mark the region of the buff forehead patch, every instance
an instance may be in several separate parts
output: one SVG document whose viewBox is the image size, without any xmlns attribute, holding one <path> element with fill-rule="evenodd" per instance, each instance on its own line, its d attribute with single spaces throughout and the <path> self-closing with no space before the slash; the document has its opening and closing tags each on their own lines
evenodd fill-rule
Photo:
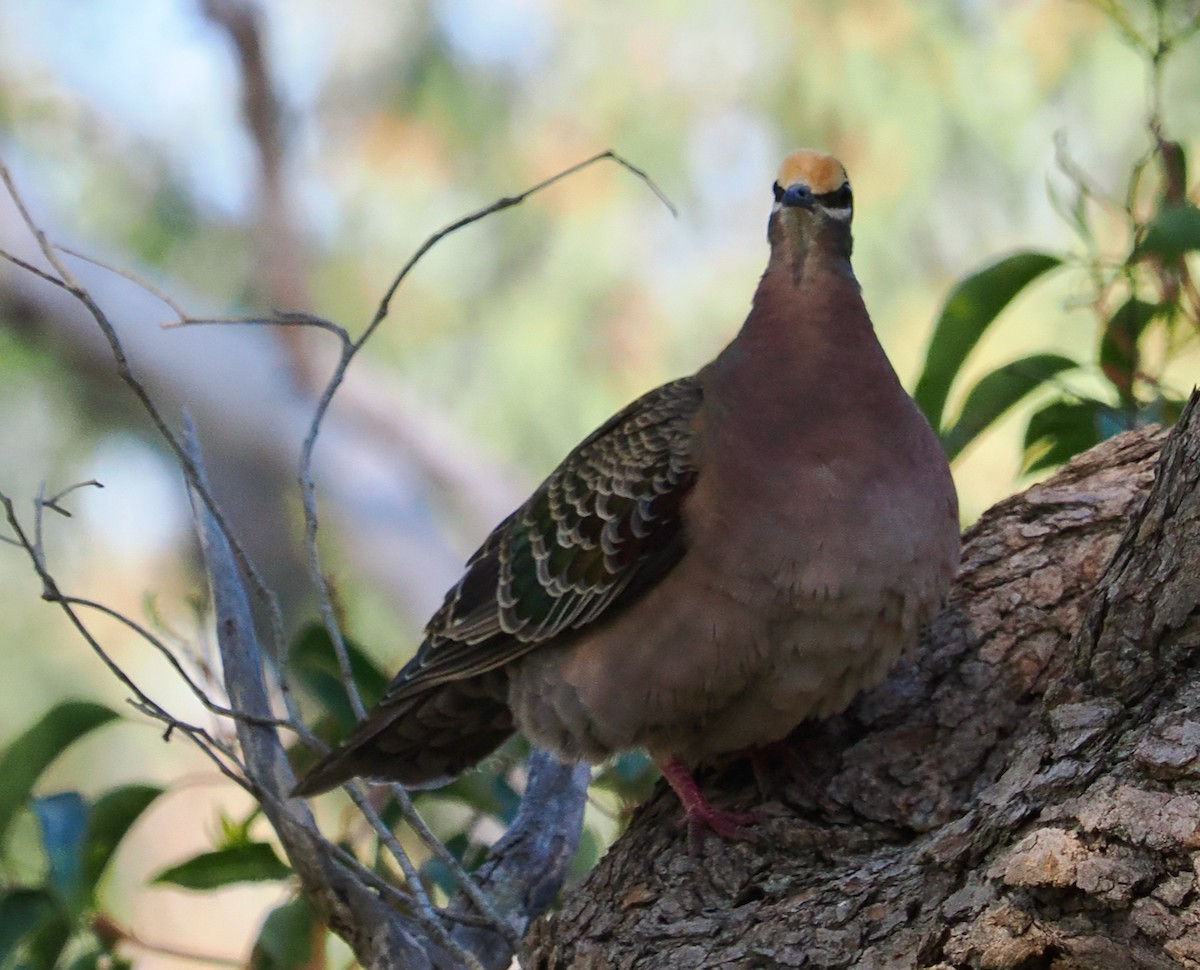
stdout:
<svg viewBox="0 0 1200 970">
<path fill-rule="evenodd" d="M 785 188 L 793 184 L 802 183 L 806 185 L 817 195 L 835 191 L 848 181 L 847 175 L 844 168 L 839 161 L 830 155 L 809 149 L 801 149 L 787 156 L 779 167 L 778 184 Z"/>
</svg>

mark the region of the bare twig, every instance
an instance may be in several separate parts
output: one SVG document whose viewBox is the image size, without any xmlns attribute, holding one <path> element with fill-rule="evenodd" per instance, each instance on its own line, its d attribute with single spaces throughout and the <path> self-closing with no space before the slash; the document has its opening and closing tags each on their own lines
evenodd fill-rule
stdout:
<svg viewBox="0 0 1200 970">
<path fill-rule="evenodd" d="M 412 893 L 412 910 L 417 920 L 444 948 L 452 952 L 471 970 L 484 970 L 473 954 L 453 940 L 440 919 L 437 911 L 425 890 L 419 874 L 410 857 L 376 811 L 361 786 L 355 783 L 344 786 L 351 799 L 375 832 L 380 841 L 400 867 L 405 877 L 406 884 Z"/>
<path fill-rule="evenodd" d="M 390 789 L 406 820 L 418 836 L 450 872 L 454 877 L 460 889 L 469 899 L 490 929 L 499 933 L 515 949 L 519 948 L 520 940 L 518 935 L 496 909 L 471 874 L 467 872 L 457 858 L 429 828 L 413 803 L 408 791 L 400 784 L 392 784 Z"/>
<path fill-rule="evenodd" d="M 179 320 L 184 319 L 187 315 L 183 308 L 170 295 L 141 276 L 129 270 L 60 243 L 55 243 L 55 249 L 125 279 L 156 298 L 169 307 Z"/>
<path fill-rule="evenodd" d="M 65 290 L 69 290 L 66 284 L 59 278 L 20 258 L 6 250 L 0 249 L 0 257 L 50 284 Z"/>
<path fill-rule="evenodd" d="M 521 204 L 531 197 L 583 170 L 604 160 L 612 160 L 644 182 L 674 216 L 677 210 L 665 194 L 647 174 L 614 151 L 609 149 L 570 166 L 515 195 L 503 197 L 450 223 L 427 238 L 417 249 L 396 275 L 381 300 L 374 317 L 364 332 L 355 343 L 355 350 L 362 346 L 388 315 L 392 298 L 407 277 L 425 255 L 445 238 L 491 215 Z"/>
<path fill-rule="evenodd" d="M 217 751 L 236 762 L 235 758 L 204 730 L 177 719 L 149 697 L 110 655 L 94 636 L 73 607 L 70 598 L 62 594 L 46 565 L 41 549 L 27 534 L 16 513 L 14 504 L 7 495 L 0 493 L 0 506 L 16 539 L 16 544 L 26 552 L 43 587 L 43 599 L 56 604 L 61 608 L 75 629 L 114 676 L 131 691 L 140 710 L 168 725 L 172 729 L 178 728 L 189 737 L 225 771 L 225 766 L 216 755 Z M 40 520 L 40 504 L 35 512 L 35 518 Z M 35 532 L 40 538 L 40 522 L 35 528 Z"/>
<path fill-rule="evenodd" d="M 196 446 L 173 432 L 130 367 L 117 333 L 90 293 L 71 274 L 59 254 L 81 258 L 117 273 L 163 301 L 177 317 L 172 326 L 231 323 L 324 329 L 338 337 L 342 352 L 333 374 L 319 396 L 302 448 L 299 473 L 310 571 L 354 711 L 366 713 L 355 687 L 330 588 L 321 570 L 316 540 L 318 526 L 312 458 L 323 420 L 351 362 L 388 315 L 391 300 L 418 262 L 444 238 L 491 214 L 515 206 L 566 177 L 606 158 L 616 162 L 643 180 L 674 211 L 645 173 L 609 150 L 573 166 L 515 196 L 502 198 L 448 225 L 425 240 L 395 276 L 362 334 L 353 341 L 340 325 L 306 313 L 282 313 L 278 318 L 208 319 L 191 317 L 164 293 L 134 275 L 50 242 L 31 217 L 2 164 L 0 174 L 25 224 L 58 277 L 28 265 L 40 277 L 72 294 L 92 316 L 108 343 L 117 368 L 180 463 L 191 492 L 209 572 L 229 706 L 218 705 L 185 670 L 173 651 L 147 628 L 93 601 L 62 595 L 45 567 L 41 541 L 41 509 L 68 514 L 59 504 L 65 492 L 48 498 L 39 491 L 36 535 L 31 542 L 5 499 L 16 543 L 32 556 L 47 598 L 56 601 L 112 671 L 134 693 L 134 706 L 196 742 L 226 775 L 251 791 L 263 806 L 304 883 L 328 922 L 344 934 L 365 964 L 381 967 L 419 965 L 483 967 L 476 954 L 486 953 L 486 967 L 505 965 L 531 918 L 544 908 L 561 882 L 578 837 L 587 783 L 587 769 L 561 766 L 536 753 L 530 783 L 517 820 L 479 872 L 482 885 L 470 876 L 422 820 L 405 791 L 395 794 L 406 819 L 429 849 L 455 874 L 462 895 L 446 912 L 439 912 L 428 898 L 412 860 L 356 787 L 349 789 L 362 814 L 405 875 L 407 894 L 389 885 L 321 838 L 305 805 L 285 798 L 294 780 L 275 729 L 286 725 L 315 747 L 322 746 L 298 717 L 286 687 L 279 607 L 232 536 L 206 484 Z M 74 608 L 95 609 L 124 623 L 158 649 L 209 711 L 234 720 L 245 764 L 206 731 L 172 716 L 137 688 L 87 632 Z M 271 612 L 281 690 L 292 723 L 273 716 L 241 577 L 246 577 Z M 367 886 L 398 903 L 417 921 L 415 927 L 404 923 Z M 442 923 L 447 917 L 456 924 L 451 932 Z"/>
<path fill-rule="evenodd" d="M 399 907 L 408 908 L 412 902 L 410 894 L 403 891 L 405 887 L 387 880 L 366 866 L 344 846 L 334 844 L 332 848 L 333 854 L 342 865 L 352 872 L 368 886 L 380 893 L 383 897 L 388 898 Z"/>
<path fill-rule="evenodd" d="M 24 224 L 34 238 L 42 254 L 60 278 L 60 283 L 91 315 L 108 344 L 119 376 L 134 394 L 163 440 L 174 454 L 190 480 L 200 481 L 192 460 L 143 385 L 133 372 L 120 339 L 110 320 L 86 287 L 79 283 L 60 257 L 59 251 L 33 218 L 6 165 L 0 160 L 0 177 Z M 234 539 L 230 538 L 231 549 L 239 566 L 249 577 L 256 595 L 266 608 L 271 619 L 275 656 L 282 656 L 284 652 L 283 624 L 277 599 L 268 588 L 250 558 Z M 226 534 L 230 531 L 223 515 L 206 486 L 198 483 L 197 491 Z"/>
<path fill-rule="evenodd" d="M 296 781 L 275 729 L 238 721 L 237 730 L 250 776 L 256 780 L 263 810 L 278 835 L 305 888 L 329 925 L 338 927 L 365 966 L 387 970 L 431 965 L 431 955 L 446 952 L 439 940 L 417 936 L 418 926 L 407 927 L 396 913 L 337 864 L 330 845 L 320 834 L 304 801 L 285 797 Z M 230 543 L 222 532 L 222 525 L 202 499 L 203 470 L 195 440 L 190 436 L 185 445 L 197 480 L 189 485 L 211 588 L 226 685 L 234 706 L 258 717 L 270 717 L 270 705 L 264 682 L 261 652 L 253 627 L 248 598 Z"/>
<path fill-rule="evenodd" d="M 292 310 L 277 310 L 272 316 L 202 317 L 192 316 L 169 294 L 143 277 L 125 268 L 90 255 L 66 244 L 54 243 L 57 250 L 125 279 L 164 303 L 175 315 L 175 319 L 163 322 L 161 326 L 166 329 L 206 325 L 256 325 L 276 327 L 306 327 L 325 330 L 334 334 L 344 343 L 350 342 L 349 334 L 339 325 L 315 314 Z M 61 280 L 43 273 L 25 261 L 5 253 L 0 253 L 6 258 L 54 283 L 65 286 Z"/>
<path fill-rule="evenodd" d="M 164 328 L 173 328 L 190 326 L 233 325 L 266 326 L 271 327 L 298 327 L 324 330 L 334 334 L 345 345 L 350 343 L 350 337 L 346 330 L 334 322 L 314 314 L 297 311 L 276 311 L 274 315 L 269 317 L 255 316 L 202 318 L 184 315 L 178 320 L 163 324 Z"/>
<path fill-rule="evenodd" d="M 578 844 L 591 769 L 585 764 L 563 764 L 547 752 L 535 749 L 531 754 L 528 780 L 518 813 L 509 829 L 493 848 L 491 856 L 476 870 L 475 878 L 518 936 L 523 937 L 533 919 L 550 905 L 565 880 L 568 866 Z M 477 952 L 487 952 L 490 930 L 461 927 L 453 935 Z M 451 907 L 451 913 L 459 913 L 473 906 L 469 899 L 459 898 Z"/>
<path fill-rule="evenodd" d="M 68 510 L 61 508 L 59 504 L 65 497 L 77 490 L 90 487 L 101 489 L 105 488 L 99 480 L 91 479 L 69 486 L 42 502 L 43 508 L 49 508 L 69 518 L 71 514 Z"/>
<path fill-rule="evenodd" d="M 324 417 L 353 359 L 387 317 L 391 301 L 402 284 L 425 255 L 446 238 L 491 215 L 516 206 L 561 181 L 601 161 L 611 160 L 641 179 L 674 215 L 676 210 L 669 200 L 645 172 L 610 149 L 570 166 L 515 195 L 501 198 L 448 224 L 428 237 L 407 260 L 393 279 L 380 301 L 372 319 L 359 337 L 343 347 L 339 361 L 320 396 L 301 452 L 299 480 L 305 519 L 305 537 L 311 581 L 318 592 L 322 617 L 334 647 L 340 674 L 345 684 L 352 709 L 360 720 L 367 711 L 355 686 L 348 652 L 331 603 L 329 586 L 321 566 L 317 543 L 318 521 L 316 509 L 316 490 L 312 475 L 312 456 Z"/>
<path fill-rule="evenodd" d="M 31 554 L 44 570 L 45 566 L 43 535 L 43 518 L 42 511 L 44 500 L 45 482 L 40 482 L 38 492 L 34 500 L 35 511 L 34 516 L 34 537 L 29 550 Z M 43 596 L 45 598 L 50 589 L 44 585 Z M 43 577 L 43 583 L 45 584 L 47 578 Z M 17 536 L 24 541 L 24 536 Z"/>
<path fill-rule="evenodd" d="M 121 623 L 145 640 L 160 653 L 193 694 L 207 710 L 216 715 L 263 726 L 294 728 L 290 720 L 273 717 L 260 718 L 217 703 L 191 678 L 172 649 L 151 631 L 123 613 L 97 601 L 73 596 L 63 596 L 60 602 L 85 607 L 101 613 Z"/>
<path fill-rule="evenodd" d="M 205 729 L 181 720 L 155 704 L 147 704 L 134 699 L 126 699 L 129 706 L 140 713 L 165 725 L 163 740 L 168 742 L 177 730 L 194 742 L 211 760 L 221 774 L 244 790 L 253 798 L 257 799 L 261 797 L 258 790 L 246 773 L 244 767 L 228 745 L 213 736 Z M 218 757 L 218 753 L 233 762 L 234 768 Z"/>
</svg>

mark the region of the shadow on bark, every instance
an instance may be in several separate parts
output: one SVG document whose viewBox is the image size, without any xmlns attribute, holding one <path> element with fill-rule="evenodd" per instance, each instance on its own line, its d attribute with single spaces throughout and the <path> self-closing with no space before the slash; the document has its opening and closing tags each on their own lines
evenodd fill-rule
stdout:
<svg viewBox="0 0 1200 970">
<path fill-rule="evenodd" d="M 1149 429 L 1115 437 L 1074 460 L 1053 478 L 993 507 L 965 536 L 963 564 L 948 606 L 910 659 L 842 716 L 797 729 L 767 791 L 759 844 L 706 842 L 702 856 L 689 856 L 685 835 L 673 826 L 678 807 L 663 789 L 635 815 L 628 831 L 557 913 L 536 925 L 529 941 L 530 969 L 676 967 L 1017 968 L 1200 968 L 1200 910 L 1195 869 L 1200 841 L 1200 683 L 1192 656 L 1200 638 L 1200 413 L 1195 394 L 1172 435 Z M 706 783 L 720 803 L 743 809 L 761 800 L 749 771 L 736 763 L 712 768 Z"/>
</svg>

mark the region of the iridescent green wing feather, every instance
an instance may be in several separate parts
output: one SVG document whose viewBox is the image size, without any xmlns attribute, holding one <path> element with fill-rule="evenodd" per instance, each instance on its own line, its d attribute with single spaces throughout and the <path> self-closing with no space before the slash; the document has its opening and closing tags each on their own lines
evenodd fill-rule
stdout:
<svg viewBox="0 0 1200 970">
<path fill-rule="evenodd" d="M 500 667 L 541 644 L 570 637 L 625 606 L 660 579 L 685 552 L 680 508 L 696 477 L 692 448 L 692 425 L 701 403 L 700 384 L 690 377 L 661 386 L 630 404 L 579 444 L 524 504 L 501 523 L 472 557 L 463 576 L 428 625 L 421 650 L 393 681 L 383 704 L 395 703 L 440 683 L 470 677 Z"/>
</svg>

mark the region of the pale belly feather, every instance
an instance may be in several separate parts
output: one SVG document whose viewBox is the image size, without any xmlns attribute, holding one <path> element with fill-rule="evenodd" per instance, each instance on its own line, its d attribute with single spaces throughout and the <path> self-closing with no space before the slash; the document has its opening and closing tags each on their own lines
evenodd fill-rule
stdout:
<svg viewBox="0 0 1200 970">
<path fill-rule="evenodd" d="M 934 578 L 891 573 L 898 588 L 801 591 L 788 582 L 770 585 L 745 584 L 759 595 L 739 595 L 738 586 L 687 557 L 643 602 L 645 608 L 631 611 L 567 646 L 534 652 L 511 671 L 509 700 L 517 723 L 534 742 L 566 758 L 598 761 L 617 750 L 641 746 L 655 756 L 692 760 L 780 740 L 806 717 L 827 715 L 843 709 L 858 691 L 879 682 L 903 650 L 910 646 L 936 601 Z"/>
<path fill-rule="evenodd" d="M 569 759 L 601 760 L 614 751 L 642 746 L 656 757 L 688 761 L 778 741 L 808 716 L 826 716 L 844 708 L 858 691 L 880 682 L 940 604 L 959 560 L 957 517 L 948 472 L 943 490 L 916 485 L 901 472 L 860 480 L 831 461 L 774 479 L 771 486 L 787 492 L 763 497 L 763 505 L 778 510 L 773 518 L 727 521 L 724 510 L 748 504 L 729 501 L 716 475 L 700 482 L 689 508 L 691 547 L 674 569 L 633 606 L 567 644 L 533 651 L 511 668 L 509 700 L 516 723 L 532 741 Z M 926 427 L 924 448 L 939 447 Z"/>
</svg>

